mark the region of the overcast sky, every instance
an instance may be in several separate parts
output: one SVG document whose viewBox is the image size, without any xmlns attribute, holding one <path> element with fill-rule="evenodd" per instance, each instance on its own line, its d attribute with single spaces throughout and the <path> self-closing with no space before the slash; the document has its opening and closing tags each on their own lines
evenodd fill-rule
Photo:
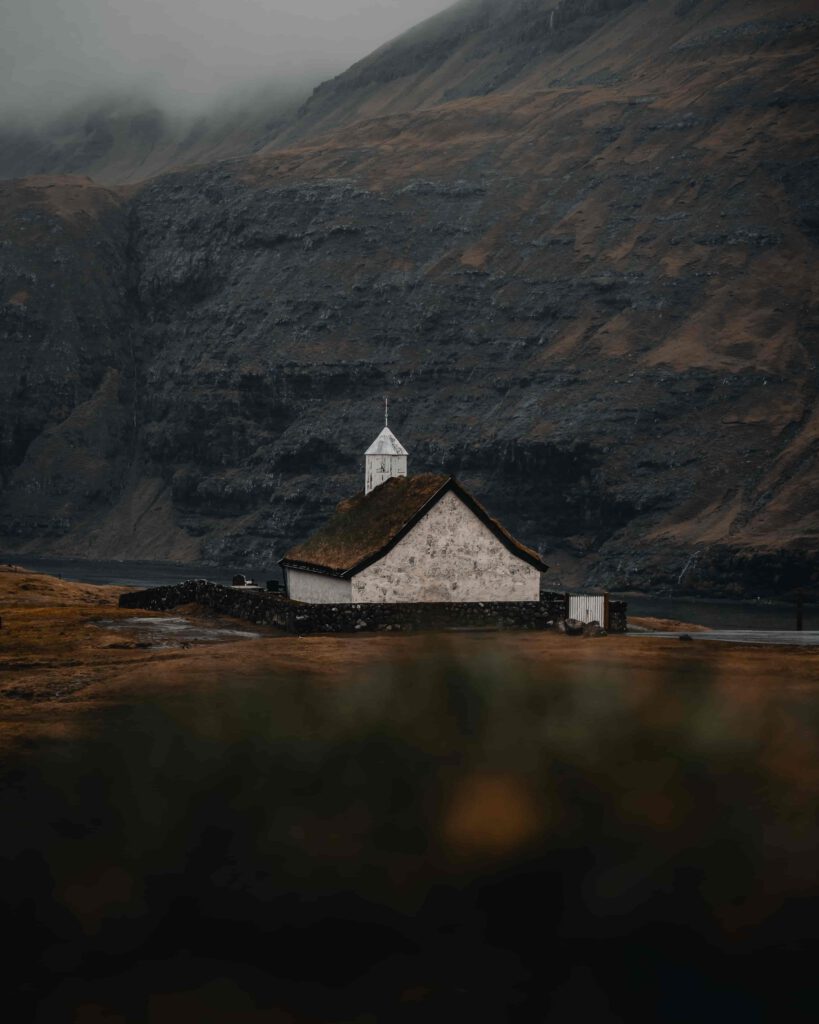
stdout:
<svg viewBox="0 0 819 1024">
<path fill-rule="evenodd" d="M 0 0 L 0 114 L 18 113 L 33 117 L 49 116 L 92 96 L 122 92 L 141 92 L 172 108 L 195 111 L 232 91 L 270 79 L 316 80 L 333 75 L 398 33 L 452 4 L 452 0 Z"/>
</svg>

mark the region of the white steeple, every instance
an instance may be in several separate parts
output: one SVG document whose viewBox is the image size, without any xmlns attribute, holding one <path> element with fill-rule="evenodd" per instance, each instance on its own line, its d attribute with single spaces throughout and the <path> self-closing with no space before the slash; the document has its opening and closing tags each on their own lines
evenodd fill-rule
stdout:
<svg viewBox="0 0 819 1024">
<path fill-rule="evenodd" d="M 388 399 L 385 399 L 385 426 L 365 454 L 365 495 L 392 477 L 407 476 L 407 452 L 389 428 L 388 423 Z"/>
</svg>

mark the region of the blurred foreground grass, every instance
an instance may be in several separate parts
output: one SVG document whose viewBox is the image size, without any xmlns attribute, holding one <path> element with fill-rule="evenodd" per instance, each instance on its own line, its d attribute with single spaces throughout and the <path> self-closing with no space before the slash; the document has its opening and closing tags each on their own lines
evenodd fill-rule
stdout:
<svg viewBox="0 0 819 1024">
<path fill-rule="evenodd" d="M 110 713 L 86 741 L 51 745 L 5 766 L 2 806 L 2 895 L 14 948 L 6 965 L 26 1008 L 21 1020 L 222 1024 L 289 1021 L 590 1021 L 815 1020 L 819 841 L 819 700 L 809 695 L 789 696 L 717 685 L 707 674 L 637 684 L 625 673 L 567 679 L 488 656 L 476 663 L 443 649 L 404 666 L 385 666 L 343 687 L 266 674 L 236 687 L 228 678 L 216 701 L 180 696 Z"/>
</svg>

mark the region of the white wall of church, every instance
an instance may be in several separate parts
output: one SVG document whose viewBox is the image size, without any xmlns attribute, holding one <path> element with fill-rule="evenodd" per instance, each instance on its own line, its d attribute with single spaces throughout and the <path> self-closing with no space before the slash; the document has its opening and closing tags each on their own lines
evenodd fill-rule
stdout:
<svg viewBox="0 0 819 1024">
<path fill-rule="evenodd" d="M 351 604 L 351 581 L 313 572 L 307 572 L 287 567 L 287 585 L 289 597 L 293 600 L 311 604 Z"/>
<path fill-rule="evenodd" d="M 457 495 L 449 491 L 430 511 L 387 555 L 352 578 L 352 603 L 522 601 L 538 601 L 540 589 L 540 571 L 510 552 Z"/>
</svg>

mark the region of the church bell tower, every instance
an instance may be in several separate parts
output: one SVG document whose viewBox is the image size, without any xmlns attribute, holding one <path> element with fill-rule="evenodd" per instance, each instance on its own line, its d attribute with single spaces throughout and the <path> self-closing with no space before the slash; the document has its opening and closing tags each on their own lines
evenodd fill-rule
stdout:
<svg viewBox="0 0 819 1024">
<path fill-rule="evenodd" d="M 385 399 L 385 426 L 381 432 L 365 454 L 365 494 L 369 494 L 374 489 L 392 477 L 407 477 L 407 463 L 408 453 L 388 427 L 388 399 Z"/>
</svg>

